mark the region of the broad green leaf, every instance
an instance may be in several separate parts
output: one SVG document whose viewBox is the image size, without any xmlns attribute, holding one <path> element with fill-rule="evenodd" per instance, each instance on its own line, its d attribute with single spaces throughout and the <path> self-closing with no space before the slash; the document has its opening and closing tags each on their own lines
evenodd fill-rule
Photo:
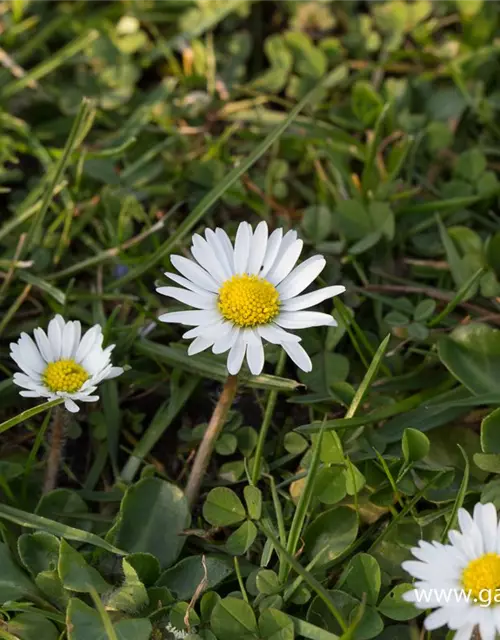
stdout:
<svg viewBox="0 0 500 640">
<path fill-rule="evenodd" d="M 377 612 L 373 607 L 365 606 L 361 613 L 360 608 L 364 606 L 360 602 L 360 601 L 347 593 L 337 590 L 331 590 L 330 595 L 344 619 L 350 624 L 358 618 L 360 613 L 362 614 L 351 635 L 353 640 L 368 640 L 377 636 L 383 630 L 383 624 L 382 620 Z M 312 623 L 325 629 L 330 632 L 338 634 L 342 631 L 337 621 L 331 614 L 326 607 L 323 601 L 316 597 L 311 603 L 307 613 L 307 620 Z"/>
<path fill-rule="evenodd" d="M 98 612 L 77 598 L 72 598 L 68 605 L 66 621 L 68 629 L 68 640 L 110 640 L 103 623 L 101 617 Z M 151 622 L 147 619 L 139 619 L 122 619 L 113 626 L 117 640 L 150 640 L 152 629 Z"/>
<path fill-rule="evenodd" d="M 134 568 L 137 573 L 139 579 L 144 585 L 148 586 L 154 584 L 160 575 L 160 565 L 156 557 L 150 554 L 138 552 L 127 556 L 126 559 L 127 563 Z"/>
<path fill-rule="evenodd" d="M 229 596 L 216 603 L 211 615 L 211 627 L 218 640 L 233 640 L 237 638 L 244 640 L 254 639 L 258 637 L 257 623 L 254 612 L 249 604 L 243 600 Z"/>
<path fill-rule="evenodd" d="M 225 548 L 227 552 L 233 555 L 242 555 L 246 553 L 255 540 L 257 534 L 257 530 L 253 522 L 248 520 L 241 524 L 239 528 L 230 535 L 226 542 Z"/>
<path fill-rule="evenodd" d="M 172 567 L 163 572 L 157 582 L 157 586 L 161 586 L 166 587 L 175 594 L 179 600 L 187 600 L 191 599 L 197 588 L 204 578 L 205 572 L 203 565 L 203 556 L 199 555 L 192 555 L 183 559 Z M 234 573 L 234 566 L 231 558 L 227 556 L 212 554 L 205 555 L 205 561 L 207 573 L 207 589 L 212 589 Z"/>
<path fill-rule="evenodd" d="M 136 571 L 126 559 L 122 559 L 122 567 L 124 575 L 124 579 L 120 587 L 113 592 L 107 601 L 107 608 L 127 612 L 135 612 L 146 606 L 149 602 L 148 594 L 144 585 L 140 580 Z"/>
<path fill-rule="evenodd" d="M 487 416 L 483 420 L 481 424 L 481 447 L 483 452 L 487 454 L 500 454 L 500 408 L 497 408 Z"/>
<path fill-rule="evenodd" d="M 23 598 L 39 598 L 39 592 L 35 585 L 22 570 L 12 559 L 8 546 L 4 543 L 0 543 L 0 605 L 11 600 L 17 600 Z"/>
<path fill-rule="evenodd" d="M 406 463 L 408 464 L 419 461 L 427 456 L 430 446 L 429 440 L 425 434 L 415 429 L 408 428 L 403 432 L 402 447 L 403 455 Z"/>
<path fill-rule="evenodd" d="M 347 492 L 346 479 L 346 475 L 344 469 L 333 467 L 323 467 L 318 470 L 314 490 L 314 494 L 323 504 L 332 505 L 337 503 L 344 498 Z"/>
<path fill-rule="evenodd" d="M 65 540 L 61 540 L 58 568 L 58 572 L 65 588 L 72 591 L 87 593 L 94 589 L 99 593 L 103 593 L 109 590 L 110 586 L 95 568 L 90 566 L 82 555 L 68 544 Z"/>
<path fill-rule="evenodd" d="M 479 323 L 458 326 L 449 336 L 443 336 L 438 342 L 438 354 L 442 362 L 455 377 L 471 391 L 476 394 L 480 394 L 499 391 L 497 382 L 500 378 L 500 330 L 491 328 L 487 325 Z"/>
<path fill-rule="evenodd" d="M 271 608 L 266 608 L 260 615 L 258 623 L 260 637 L 265 640 L 294 640 L 294 625 L 292 620 L 284 612 Z"/>
<path fill-rule="evenodd" d="M 159 478 L 146 478 L 129 487 L 121 503 L 118 523 L 115 535 L 116 544 L 130 552 L 142 552 L 149 553 L 156 557 L 163 567 L 168 567 L 176 561 L 185 543 L 185 537 L 181 533 L 190 525 L 190 516 L 186 500 L 182 491 L 174 485 Z"/>
<path fill-rule="evenodd" d="M 245 486 L 243 491 L 246 505 L 248 513 L 251 519 L 258 520 L 260 519 L 262 510 L 262 492 L 256 487 L 252 485 Z"/>
<path fill-rule="evenodd" d="M 244 507 L 237 495 L 230 489 L 226 487 L 216 487 L 210 491 L 203 506 L 203 516 L 212 526 L 227 526 L 237 524 L 243 520 L 246 516 Z"/>
<path fill-rule="evenodd" d="M 404 593 L 413 589 L 414 587 L 410 584 L 399 584 L 390 591 L 381 602 L 378 607 L 379 611 L 390 619 L 400 621 L 412 619 L 419 615 L 422 612 L 416 608 L 413 604 L 405 601 L 402 597 Z"/>
<path fill-rule="evenodd" d="M 14 616 L 6 625 L 6 630 L 20 640 L 58 640 L 59 636 L 59 631 L 53 623 L 43 615 L 35 612 L 27 612 Z"/>
<path fill-rule="evenodd" d="M 304 536 L 306 553 L 310 559 L 317 559 L 316 566 L 321 566 L 333 560 L 352 544 L 356 538 L 358 529 L 358 521 L 354 511 L 346 507 L 336 507 L 325 512 L 318 516 L 307 528 Z"/>
<path fill-rule="evenodd" d="M 58 563 L 60 544 L 60 540 L 51 534 L 43 532 L 36 532 L 32 534 L 22 534 L 18 540 L 18 553 L 23 564 L 33 577 L 43 571 L 56 569 Z"/>
<path fill-rule="evenodd" d="M 258 592 L 265 595 L 271 595 L 279 591 L 280 584 L 279 579 L 276 573 L 269 569 L 260 569 L 255 577 L 256 585 Z"/>
<path fill-rule="evenodd" d="M 346 570 L 346 579 L 345 583 L 349 590 L 361 601 L 365 596 L 367 605 L 376 605 L 381 585 L 381 575 L 380 568 L 376 559 L 369 555 L 364 553 L 360 553 L 351 560 Z"/>
</svg>

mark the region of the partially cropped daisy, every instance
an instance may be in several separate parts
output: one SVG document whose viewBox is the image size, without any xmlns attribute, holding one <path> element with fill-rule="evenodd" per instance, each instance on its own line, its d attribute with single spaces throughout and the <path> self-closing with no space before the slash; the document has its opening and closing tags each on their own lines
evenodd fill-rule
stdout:
<svg viewBox="0 0 500 640">
<path fill-rule="evenodd" d="M 414 604 L 419 609 L 435 609 L 425 620 L 424 625 L 429 631 L 445 625 L 456 632 L 453 640 L 468 640 L 473 636 L 475 628 L 479 631 L 481 640 L 495 640 L 496 634 L 500 632 L 500 531 L 495 507 L 492 503 L 484 504 L 477 503 L 472 518 L 464 508 L 459 510 L 458 516 L 461 532 L 449 531 L 450 544 L 420 541 L 419 546 L 412 549 L 412 554 L 418 561 L 406 561 L 401 565 L 411 575 L 416 578 L 415 589 L 404 594 L 404 599 Z"/>
<path fill-rule="evenodd" d="M 245 357 L 252 374 L 260 374 L 264 365 L 263 340 L 280 345 L 299 368 L 307 372 L 312 368 L 311 360 L 300 344 L 301 338 L 287 330 L 301 329 L 318 326 L 335 326 L 335 321 L 330 314 L 305 310 L 345 291 L 344 286 L 331 286 L 301 295 L 325 267 L 326 262 L 322 255 L 315 255 L 296 267 L 303 245 L 295 230 L 284 234 L 280 228 L 268 235 L 267 223 L 261 222 L 254 231 L 249 223 L 243 222 L 238 227 L 234 247 L 225 231 L 219 228 L 205 230 L 205 237 L 195 234 L 192 239 L 191 251 L 194 261 L 178 255 L 171 256 L 171 262 L 180 274 L 170 273 L 164 274 L 181 287 L 159 287 L 157 291 L 195 309 L 167 313 L 160 316 L 161 321 L 181 324 L 194 327 L 182 336 L 192 340 L 188 352 L 191 356 L 210 347 L 215 355 L 229 351 L 227 362 L 228 372 L 233 375 L 239 372 Z"/>
<path fill-rule="evenodd" d="M 102 349 L 103 335 L 101 325 L 95 325 L 82 336 L 80 321 L 65 322 L 61 315 L 57 315 L 49 322 L 47 335 L 41 327 L 34 330 L 34 340 L 26 333 L 22 333 L 18 342 L 10 344 L 12 358 L 23 372 L 14 373 L 13 382 L 24 389 L 20 394 L 25 397 L 42 397 L 50 399 L 64 398 L 65 408 L 71 412 L 77 412 L 79 408 L 75 401 L 90 402 L 98 400 L 98 396 L 92 394 L 103 380 L 113 378 L 123 373 L 123 367 L 115 367 L 111 364 L 110 357 L 115 344 Z"/>
</svg>

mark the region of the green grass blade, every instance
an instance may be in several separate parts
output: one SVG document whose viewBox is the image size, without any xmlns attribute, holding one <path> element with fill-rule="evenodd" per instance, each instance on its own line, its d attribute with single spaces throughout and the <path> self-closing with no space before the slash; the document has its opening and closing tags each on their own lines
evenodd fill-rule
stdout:
<svg viewBox="0 0 500 640">
<path fill-rule="evenodd" d="M 58 405 L 62 404 L 64 400 L 61 398 L 57 398 L 59 399 L 49 401 L 36 406 L 21 413 L 7 420 L 0 424 L 0 434 L 28 419 L 46 410 Z"/>
<path fill-rule="evenodd" d="M 446 543 L 449 531 L 455 527 L 458 511 L 463 505 L 468 486 L 470 466 L 468 458 L 464 449 L 459 444 L 458 446 L 461 452 L 465 462 L 464 473 L 456 499 L 455 499 L 450 517 L 442 535 L 441 542 Z"/>
<path fill-rule="evenodd" d="M 151 256 L 142 260 L 140 264 L 128 272 L 125 276 L 111 284 L 111 288 L 116 288 L 134 280 L 153 267 L 173 250 L 203 217 L 207 214 L 210 209 L 229 188 L 256 163 L 290 125 L 296 117 L 316 96 L 323 86 L 327 84 L 331 74 L 328 74 L 320 83 L 302 98 L 289 113 L 287 118 L 270 132 L 270 133 L 254 150 L 246 159 L 232 169 L 224 179 L 210 190 L 163 245 Z"/>
</svg>

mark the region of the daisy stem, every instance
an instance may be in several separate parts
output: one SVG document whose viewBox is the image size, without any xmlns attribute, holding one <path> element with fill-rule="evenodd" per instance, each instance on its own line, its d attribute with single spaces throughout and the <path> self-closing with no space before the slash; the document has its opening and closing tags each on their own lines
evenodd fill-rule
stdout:
<svg viewBox="0 0 500 640">
<path fill-rule="evenodd" d="M 271 390 L 268 395 L 266 406 L 255 450 L 254 461 L 251 476 L 251 484 L 256 485 L 260 477 L 263 451 L 267 435 L 274 411 L 278 394 L 278 391 Z M 275 375 L 277 376 L 281 376 L 283 372 L 286 359 L 286 352 L 282 349 L 276 366 Z"/>
<path fill-rule="evenodd" d="M 229 375 L 225 382 L 216 406 L 195 457 L 193 465 L 188 481 L 185 493 L 188 503 L 192 509 L 198 497 L 202 481 L 206 471 L 217 439 L 226 420 L 228 412 L 232 404 L 237 388 L 237 376 L 233 375 Z"/>
<path fill-rule="evenodd" d="M 43 488 L 43 495 L 53 490 L 56 486 L 62 455 L 62 450 L 64 442 L 64 412 L 59 405 L 54 410 L 54 418 L 51 429 L 51 440 Z"/>
</svg>

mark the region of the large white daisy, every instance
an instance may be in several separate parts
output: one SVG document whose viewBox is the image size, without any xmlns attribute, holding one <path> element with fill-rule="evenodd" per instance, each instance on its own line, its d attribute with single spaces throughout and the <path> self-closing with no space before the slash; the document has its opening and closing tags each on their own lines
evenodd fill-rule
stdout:
<svg viewBox="0 0 500 640">
<path fill-rule="evenodd" d="M 168 273 L 164 274 L 181 287 L 158 287 L 159 292 L 195 309 L 171 312 L 159 316 L 160 321 L 194 327 L 182 336 L 187 339 L 193 339 L 187 352 L 192 355 L 209 348 L 216 354 L 228 352 L 227 367 L 230 374 L 238 374 L 245 357 L 252 374 L 260 374 L 264 365 L 263 340 L 280 345 L 299 368 L 307 372 L 312 368 L 311 360 L 300 344 L 301 338 L 287 331 L 325 325 L 334 327 L 336 322 L 330 314 L 304 310 L 345 291 L 345 286 L 331 286 L 299 296 L 316 279 L 327 263 L 322 255 L 314 255 L 295 268 L 304 244 L 293 230 L 286 233 L 279 227 L 269 235 L 266 222 L 259 223 L 254 231 L 249 223 L 243 221 L 238 227 L 234 247 L 225 231 L 219 228 L 205 230 L 205 238 L 197 234 L 193 235 L 191 251 L 194 260 L 177 255 L 171 256 L 171 262 L 180 274 Z"/>
<path fill-rule="evenodd" d="M 123 373 L 123 367 L 114 367 L 109 359 L 115 344 L 102 349 L 103 336 L 101 326 L 96 324 L 82 336 L 80 321 L 65 322 L 61 315 L 57 315 L 49 322 L 47 335 L 40 327 L 34 330 L 34 340 L 26 333 L 22 332 L 18 342 L 10 344 L 10 354 L 23 373 L 14 373 L 13 382 L 24 389 L 20 394 L 25 397 L 42 397 L 50 399 L 64 398 L 64 405 L 69 412 L 77 412 L 79 408 L 75 401 L 90 402 L 98 400 L 98 395 L 91 395 L 103 380 L 113 378 Z"/>
<path fill-rule="evenodd" d="M 402 566 L 409 574 L 416 578 L 415 589 L 404 594 L 404 599 L 414 604 L 419 609 L 435 609 L 425 620 L 424 625 L 429 631 L 445 625 L 456 632 L 453 640 L 470 640 L 477 625 L 482 640 L 495 640 L 496 634 L 500 632 L 500 530 L 495 507 L 492 503 L 484 504 L 477 503 L 474 509 L 472 518 L 464 508 L 459 510 L 458 516 L 461 532 L 449 531 L 450 544 L 445 545 L 435 542 L 420 541 L 419 546 L 410 550 L 417 560 L 404 562 Z"/>
</svg>

